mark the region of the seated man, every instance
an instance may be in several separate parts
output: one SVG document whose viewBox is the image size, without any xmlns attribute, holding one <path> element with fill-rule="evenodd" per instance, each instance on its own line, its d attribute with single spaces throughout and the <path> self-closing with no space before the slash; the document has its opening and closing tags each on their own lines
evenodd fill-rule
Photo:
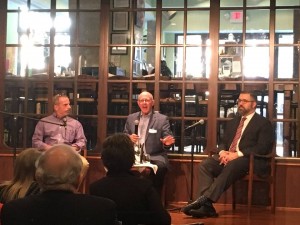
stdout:
<svg viewBox="0 0 300 225">
<path fill-rule="evenodd" d="M 70 112 L 71 108 L 70 103 L 68 96 L 58 94 L 53 97 L 53 114 L 41 119 L 36 125 L 34 133 L 32 137 L 32 146 L 37 148 L 46 150 L 52 146 L 56 144 L 64 144 L 71 145 L 75 151 L 79 151 L 86 146 L 86 138 L 84 134 L 83 128 L 80 122 L 68 116 Z"/>
<path fill-rule="evenodd" d="M 251 92 L 241 92 L 238 99 L 238 110 L 239 116 L 229 121 L 224 134 L 223 142 L 219 146 L 219 150 L 218 154 L 212 156 L 200 163 L 199 170 L 199 198 L 195 201 L 185 206 L 182 210 L 186 215 L 190 215 L 194 217 L 216 217 L 217 215 L 216 211 L 212 203 L 216 202 L 224 191 L 228 189 L 234 182 L 240 179 L 248 173 L 249 169 L 249 156 L 251 152 L 263 155 L 265 155 L 271 152 L 274 139 L 274 133 L 272 125 L 269 120 L 259 115 L 255 112 L 257 104 L 257 98 L 255 94 Z M 254 172 L 259 175 L 263 175 L 268 170 L 265 160 L 255 159 L 254 164 Z"/>
<path fill-rule="evenodd" d="M 136 177 L 130 172 L 135 159 L 134 147 L 128 135 L 121 133 L 110 136 L 103 142 L 103 150 L 101 156 L 104 165 L 107 170 L 107 176 L 95 182 L 90 185 L 90 194 L 111 199 L 117 204 L 118 218 L 122 223 L 124 225 L 142 224 L 147 225 L 168 225 L 172 222 L 169 214 L 163 207 L 159 196 L 149 180 Z"/>
<path fill-rule="evenodd" d="M 56 144 L 66 144 L 72 146 L 73 149 L 79 153 L 86 145 L 86 139 L 82 125 L 79 121 L 69 116 L 71 108 L 70 103 L 68 96 L 58 94 L 53 97 L 53 114 L 41 119 L 36 125 L 34 133 L 32 137 L 32 146 L 41 149 L 45 151 L 51 147 Z M 88 161 L 83 157 L 81 157 L 83 164 L 82 173 L 84 178 L 88 170 L 89 166 Z"/>
<path fill-rule="evenodd" d="M 82 167 L 82 162 L 79 155 L 68 145 L 61 144 L 52 147 L 43 153 L 37 163 L 36 178 L 42 190 L 41 194 L 31 196 L 24 198 L 11 201 L 3 205 L 1 213 L 1 225 L 53 225 L 57 224 L 72 225 L 116 225 L 116 206 L 114 202 L 108 199 L 99 197 L 75 193 L 80 179 L 80 175 Z"/>
<path fill-rule="evenodd" d="M 152 173 L 151 179 L 156 189 L 160 195 L 161 193 L 164 182 L 164 179 L 168 169 L 169 165 L 167 154 L 167 150 L 174 144 L 175 140 L 170 129 L 170 126 L 168 117 L 157 112 L 153 110 L 154 100 L 152 94 L 144 90 L 138 97 L 138 105 L 141 111 L 129 115 L 125 124 L 124 133 L 128 134 L 131 140 L 134 144 L 138 144 L 143 146 L 143 151 L 146 155 L 145 159 L 146 158 L 150 160 L 150 163 L 157 165 L 158 168 L 155 175 Z"/>
</svg>

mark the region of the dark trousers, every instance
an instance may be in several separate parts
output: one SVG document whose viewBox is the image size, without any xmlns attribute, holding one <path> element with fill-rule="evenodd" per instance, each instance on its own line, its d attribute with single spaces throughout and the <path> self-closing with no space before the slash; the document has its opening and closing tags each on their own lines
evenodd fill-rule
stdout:
<svg viewBox="0 0 300 225">
<path fill-rule="evenodd" d="M 156 173 L 157 174 L 151 173 L 150 178 L 152 182 L 155 189 L 156 189 L 160 196 L 161 196 L 164 183 L 166 172 L 167 174 L 168 169 L 166 165 L 160 161 L 155 160 L 151 160 L 151 163 L 157 165 L 158 167 L 158 169 Z"/>
<path fill-rule="evenodd" d="M 199 166 L 199 196 L 203 195 L 215 202 L 219 199 L 222 193 L 226 190 L 236 181 L 240 179 L 248 173 L 249 169 L 249 158 L 245 157 L 240 157 L 231 161 L 225 166 L 220 164 L 218 154 L 208 158 L 203 161 Z"/>
</svg>

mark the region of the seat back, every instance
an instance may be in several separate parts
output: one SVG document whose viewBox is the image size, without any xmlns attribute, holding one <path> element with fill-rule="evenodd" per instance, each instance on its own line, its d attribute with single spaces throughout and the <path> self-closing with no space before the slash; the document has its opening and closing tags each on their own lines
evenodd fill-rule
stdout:
<svg viewBox="0 0 300 225">
<path fill-rule="evenodd" d="M 271 153 L 267 155 L 260 155 L 253 153 L 250 154 L 249 167 L 249 173 L 240 180 L 248 181 L 248 195 L 247 197 L 248 213 L 250 213 L 250 211 L 252 203 L 253 189 L 253 185 L 254 181 L 264 182 L 268 183 L 270 187 L 269 194 L 271 205 L 271 212 L 275 214 L 275 186 L 276 166 L 275 162 L 276 150 L 276 143 L 274 143 L 272 149 Z M 261 158 L 265 159 L 268 164 L 270 168 L 270 173 L 267 175 L 263 177 L 259 176 L 254 173 L 254 159 L 257 158 Z M 232 187 L 232 208 L 235 209 L 236 207 L 236 191 L 235 184 L 233 184 Z"/>
</svg>

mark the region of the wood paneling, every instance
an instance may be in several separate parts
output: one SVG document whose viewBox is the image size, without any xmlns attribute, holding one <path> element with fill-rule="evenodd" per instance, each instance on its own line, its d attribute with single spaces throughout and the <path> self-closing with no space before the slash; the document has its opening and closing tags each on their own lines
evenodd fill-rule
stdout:
<svg viewBox="0 0 300 225">
<path fill-rule="evenodd" d="M 296 194 L 300 189 L 300 160 L 296 158 L 295 159 L 291 159 L 278 158 L 276 164 L 276 207 L 300 208 L 300 195 Z M 165 184 L 166 186 L 166 200 L 168 204 L 184 204 L 190 200 L 191 166 L 190 159 L 179 156 L 170 156 L 170 160 L 171 168 L 166 178 Z M 91 183 L 104 176 L 105 176 L 105 171 L 102 163 L 100 157 L 95 156 L 93 157 L 88 157 L 88 159 L 90 166 L 87 176 L 87 190 L 90 183 Z M 12 154 L 0 154 L 0 181 L 11 179 L 13 172 L 13 158 Z M 268 186 L 260 184 L 255 186 L 254 189 L 253 204 L 263 206 L 268 205 L 269 201 L 268 196 Z M 197 188 L 199 180 L 198 173 L 198 165 L 205 157 L 201 157 L 197 156 L 194 161 L 194 178 L 193 199 L 197 198 Z M 246 194 L 247 188 L 244 183 L 239 183 L 237 186 L 238 189 L 237 204 L 246 204 Z M 221 197 L 218 202 L 221 204 L 231 204 L 231 189 L 228 189 Z"/>
</svg>

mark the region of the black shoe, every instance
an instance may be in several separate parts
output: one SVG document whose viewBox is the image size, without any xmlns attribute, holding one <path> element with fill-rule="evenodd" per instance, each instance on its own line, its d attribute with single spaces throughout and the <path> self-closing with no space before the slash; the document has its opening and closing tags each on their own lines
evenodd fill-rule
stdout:
<svg viewBox="0 0 300 225">
<path fill-rule="evenodd" d="M 191 216 L 197 218 L 214 217 L 218 217 L 218 214 L 217 214 L 215 209 L 211 203 L 211 205 L 207 204 L 203 205 L 200 209 L 191 209 L 189 212 Z"/>
<path fill-rule="evenodd" d="M 191 215 L 190 212 L 192 209 L 198 209 L 202 206 L 207 202 L 208 202 L 209 199 L 205 196 L 201 195 L 198 199 L 182 208 L 181 211 L 185 214 L 190 216 Z"/>
</svg>

